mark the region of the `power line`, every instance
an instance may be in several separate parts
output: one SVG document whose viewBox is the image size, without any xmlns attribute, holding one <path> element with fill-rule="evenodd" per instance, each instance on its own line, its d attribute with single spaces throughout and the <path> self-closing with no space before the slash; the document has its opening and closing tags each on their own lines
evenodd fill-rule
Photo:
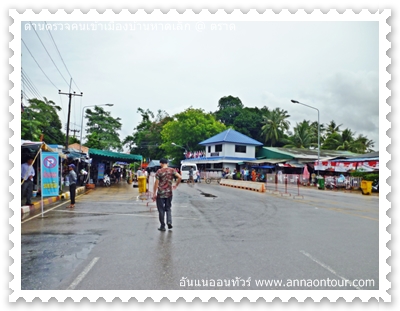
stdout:
<svg viewBox="0 0 400 311">
<path fill-rule="evenodd" d="M 32 57 L 40 69 L 46 77 L 54 87 L 58 90 L 59 90 L 51 80 L 46 74 L 39 64 L 36 60 L 33 55 L 30 51 L 23 39 L 21 39 L 21 40 Z"/>
<path fill-rule="evenodd" d="M 37 95 L 41 98 L 43 98 L 43 97 L 37 89 L 33 83 L 26 74 L 22 70 L 22 74 L 21 77 L 23 81 L 25 78 L 25 83 L 26 83 L 32 87 Z"/>
<path fill-rule="evenodd" d="M 66 93 L 62 93 L 60 89 L 59 91 L 59 94 L 68 95 L 69 97 L 68 115 L 67 122 L 66 139 L 66 143 L 65 148 L 68 149 L 69 134 L 70 116 L 71 106 L 71 102 L 72 96 L 83 96 L 83 95 L 82 91 L 81 94 L 76 94 L 76 92 L 70 93 L 72 92 Z M 71 77 L 71 81 L 72 83 L 72 79 Z"/>
<path fill-rule="evenodd" d="M 30 125 L 31 127 L 32 118 L 31 111 L 35 111 L 29 106 L 24 106 L 24 112 L 26 112 L 30 117 Z M 46 135 L 51 138 L 55 141 L 59 141 L 59 139 L 54 136 L 49 132 L 44 135 Z M 22 94 L 26 101 L 29 102 L 29 100 L 31 100 L 23 90 L 22 93 Z M 58 143 L 61 144 L 61 142 Z M 31 131 L 32 133 L 32 130 Z"/>
<path fill-rule="evenodd" d="M 31 88 L 34 92 L 34 93 L 37 97 L 38 98 L 43 98 L 43 97 L 34 85 L 33 83 L 26 74 L 22 71 L 22 76 L 21 74 L 22 82 L 27 86 Z"/>
<path fill-rule="evenodd" d="M 60 57 L 62 62 L 63 62 L 64 66 L 68 73 L 74 84 L 77 88 L 79 92 L 80 92 L 80 91 L 79 87 L 78 87 L 73 79 L 71 74 L 68 69 L 63 59 L 56 43 L 49 29 L 47 29 L 50 36 L 58 53 Z M 46 21 L 45 24 L 47 25 Z"/>
<path fill-rule="evenodd" d="M 60 74 L 61 76 L 67 84 L 68 86 L 68 82 L 67 81 L 62 74 L 55 63 L 48 51 L 38 34 L 35 28 L 32 26 L 32 27 L 34 30 L 38 38 L 45 50 L 48 55 L 53 63 L 57 70 Z M 32 22 L 30 22 L 31 24 L 32 25 Z"/>
<path fill-rule="evenodd" d="M 37 98 L 38 97 L 37 95 L 30 85 L 24 81 L 24 78 L 22 78 L 22 83 L 26 83 L 22 85 L 25 87 L 24 88 Z"/>
<path fill-rule="evenodd" d="M 32 91 L 28 85 L 24 85 L 25 89 L 25 93 L 28 92 L 33 96 L 30 97 L 37 98 L 37 95 Z"/>
</svg>

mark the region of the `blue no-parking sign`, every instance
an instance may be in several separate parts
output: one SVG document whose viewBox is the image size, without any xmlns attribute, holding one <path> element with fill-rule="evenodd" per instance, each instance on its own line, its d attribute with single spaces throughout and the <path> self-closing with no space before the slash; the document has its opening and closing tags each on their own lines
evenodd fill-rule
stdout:
<svg viewBox="0 0 400 311">
<path fill-rule="evenodd" d="M 42 170 L 42 197 L 56 196 L 60 195 L 59 194 L 59 182 L 58 184 L 59 178 L 59 157 L 58 153 L 44 152 L 42 154 L 41 172 Z"/>
</svg>

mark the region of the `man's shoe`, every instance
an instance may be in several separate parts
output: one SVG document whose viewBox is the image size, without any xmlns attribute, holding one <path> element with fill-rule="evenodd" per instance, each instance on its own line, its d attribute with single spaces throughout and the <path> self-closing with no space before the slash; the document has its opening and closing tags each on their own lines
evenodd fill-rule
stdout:
<svg viewBox="0 0 400 311">
<path fill-rule="evenodd" d="M 168 229 L 172 229 L 173 228 L 172 224 L 169 223 L 168 225 Z"/>
<path fill-rule="evenodd" d="M 161 227 L 157 229 L 160 231 L 166 231 L 165 227 Z"/>
</svg>

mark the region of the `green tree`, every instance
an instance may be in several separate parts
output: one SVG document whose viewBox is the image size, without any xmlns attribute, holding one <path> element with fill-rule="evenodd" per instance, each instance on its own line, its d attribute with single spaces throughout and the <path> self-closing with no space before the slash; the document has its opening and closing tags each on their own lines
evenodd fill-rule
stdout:
<svg viewBox="0 0 400 311">
<path fill-rule="evenodd" d="M 226 126 L 215 119 L 214 115 L 210 113 L 206 113 L 201 109 L 195 109 L 191 107 L 182 112 L 174 115 L 172 120 L 165 124 L 161 133 L 163 143 L 161 147 L 164 149 L 167 155 L 176 159 L 176 162 L 184 158 L 183 153 L 185 152 L 182 148 L 172 145 L 172 142 L 179 146 L 181 146 L 188 151 L 193 151 L 204 150 L 204 146 L 197 145 L 198 143 L 215 135 L 225 130 Z"/>
<path fill-rule="evenodd" d="M 230 95 L 221 98 L 218 103 L 218 109 L 215 113 L 215 118 L 226 126 L 229 127 L 234 125 L 235 119 L 239 116 L 241 112 L 244 107 L 243 104 L 239 98 Z"/>
<path fill-rule="evenodd" d="M 134 154 L 141 154 L 144 158 L 157 159 L 164 157 L 164 150 L 160 148 L 162 144 L 161 132 L 164 125 L 173 119 L 164 111 L 158 110 L 156 117 L 149 109 L 145 110 L 139 107 L 137 112 L 141 113 L 142 120 L 134 130 L 133 134 L 126 137 L 122 143 Z"/>
<path fill-rule="evenodd" d="M 254 139 L 261 142 L 263 141 L 263 137 L 260 134 L 260 130 L 263 125 L 263 115 L 269 114 L 269 109 L 266 107 L 260 108 L 255 107 L 255 108 L 244 107 L 246 108 L 241 109 L 238 115 L 231 126 L 237 131 Z"/>
<path fill-rule="evenodd" d="M 337 132 L 335 132 L 330 134 L 325 138 L 325 139 L 322 145 L 321 144 L 321 149 L 330 150 L 336 150 L 343 144 L 341 135 Z"/>
<path fill-rule="evenodd" d="M 69 136 L 69 145 L 72 144 L 76 143 L 80 144 L 80 140 L 78 138 L 71 136 L 73 137 Z"/>
<path fill-rule="evenodd" d="M 263 125 L 261 129 L 261 133 L 264 139 L 263 140 L 266 144 L 270 141 L 270 146 L 272 147 L 277 145 L 277 143 L 281 142 L 285 136 L 285 131 L 289 131 L 290 122 L 287 120 L 290 116 L 287 111 L 280 108 L 276 108 L 267 114 L 263 116 L 264 118 Z"/>
<path fill-rule="evenodd" d="M 322 146 L 324 139 L 325 128 L 324 124 L 320 123 L 319 126 L 320 130 L 318 134 L 318 122 L 319 121 L 313 121 L 310 126 L 311 142 L 310 146 L 316 148 L 318 148 L 318 135 L 320 136 L 320 145 Z"/>
<path fill-rule="evenodd" d="M 328 125 L 325 131 L 328 136 L 332 134 L 339 133 L 341 132 L 340 127 L 341 125 L 342 127 L 342 124 L 338 125 L 337 125 L 335 121 L 332 120 Z"/>
<path fill-rule="evenodd" d="M 92 148 L 104 150 L 111 150 L 122 151 L 122 144 L 117 131 L 121 130 L 122 125 L 119 118 L 113 118 L 110 112 L 105 111 L 102 107 L 98 106 L 94 106 L 94 110 L 88 109 L 85 111 L 87 120 L 87 132 L 89 133 L 85 146 Z"/>
<path fill-rule="evenodd" d="M 349 151 L 353 150 L 352 145 L 354 141 L 354 134 L 350 129 L 346 128 L 341 134 L 341 145 L 340 145 L 335 149 L 340 150 L 345 150 Z"/>
<path fill-rule="evenodd" d="M 65 135 L 61 132 L 62 125 L 57 112 L 61 110 L 61 107 L 57 106 L 54 102 L 44 97 L 43 101 L 35 98 L 29 100 L 29 106 L 25 107 L 24 111 L 21 115 L 21 138 L 28 140 L 38 141 L 43 134 L 44 141 L 48 144 L 65 144 Z"/>
<path fill-rule="evenodd" d="M 350 151 L 361 154 L 366 153 L 374 152 L 374 150 L 372 148 L 374 147 L 374 143 L 373 141 L 368 139 L 366 136 L 359 134 L 353 141 L 351 146 Z"/>
<path fill-rule="evenodd" d="M 294 134 L 288 138 L 288 143 L 283 147 L 288 148 L 302 148 L 306 149 L 310 148 L 312 140 L 312 136 L 310 122 L 305 120 L 300 123 L 296 123 L 296 127 L 294 127 Z"/>
</svg>

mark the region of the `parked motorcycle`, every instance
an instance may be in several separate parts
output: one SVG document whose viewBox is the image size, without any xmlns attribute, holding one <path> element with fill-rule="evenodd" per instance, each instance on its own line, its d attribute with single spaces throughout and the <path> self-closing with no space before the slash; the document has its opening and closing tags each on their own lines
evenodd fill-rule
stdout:
<svg viewBox="0 0 400 311">
<path fill-rule="evenodd" d="M 379 182 L 378 180 L 374 180 L 372 184 L 372 192 L 379 192 Z"/>
<path fill-rule="evenodd" d="M 104 186 L 109 187 L 111 185 L 111 181 L 110 178 L 108 174 L 105 174 L 103 180 L 103 182 Z"/>
</svg>

